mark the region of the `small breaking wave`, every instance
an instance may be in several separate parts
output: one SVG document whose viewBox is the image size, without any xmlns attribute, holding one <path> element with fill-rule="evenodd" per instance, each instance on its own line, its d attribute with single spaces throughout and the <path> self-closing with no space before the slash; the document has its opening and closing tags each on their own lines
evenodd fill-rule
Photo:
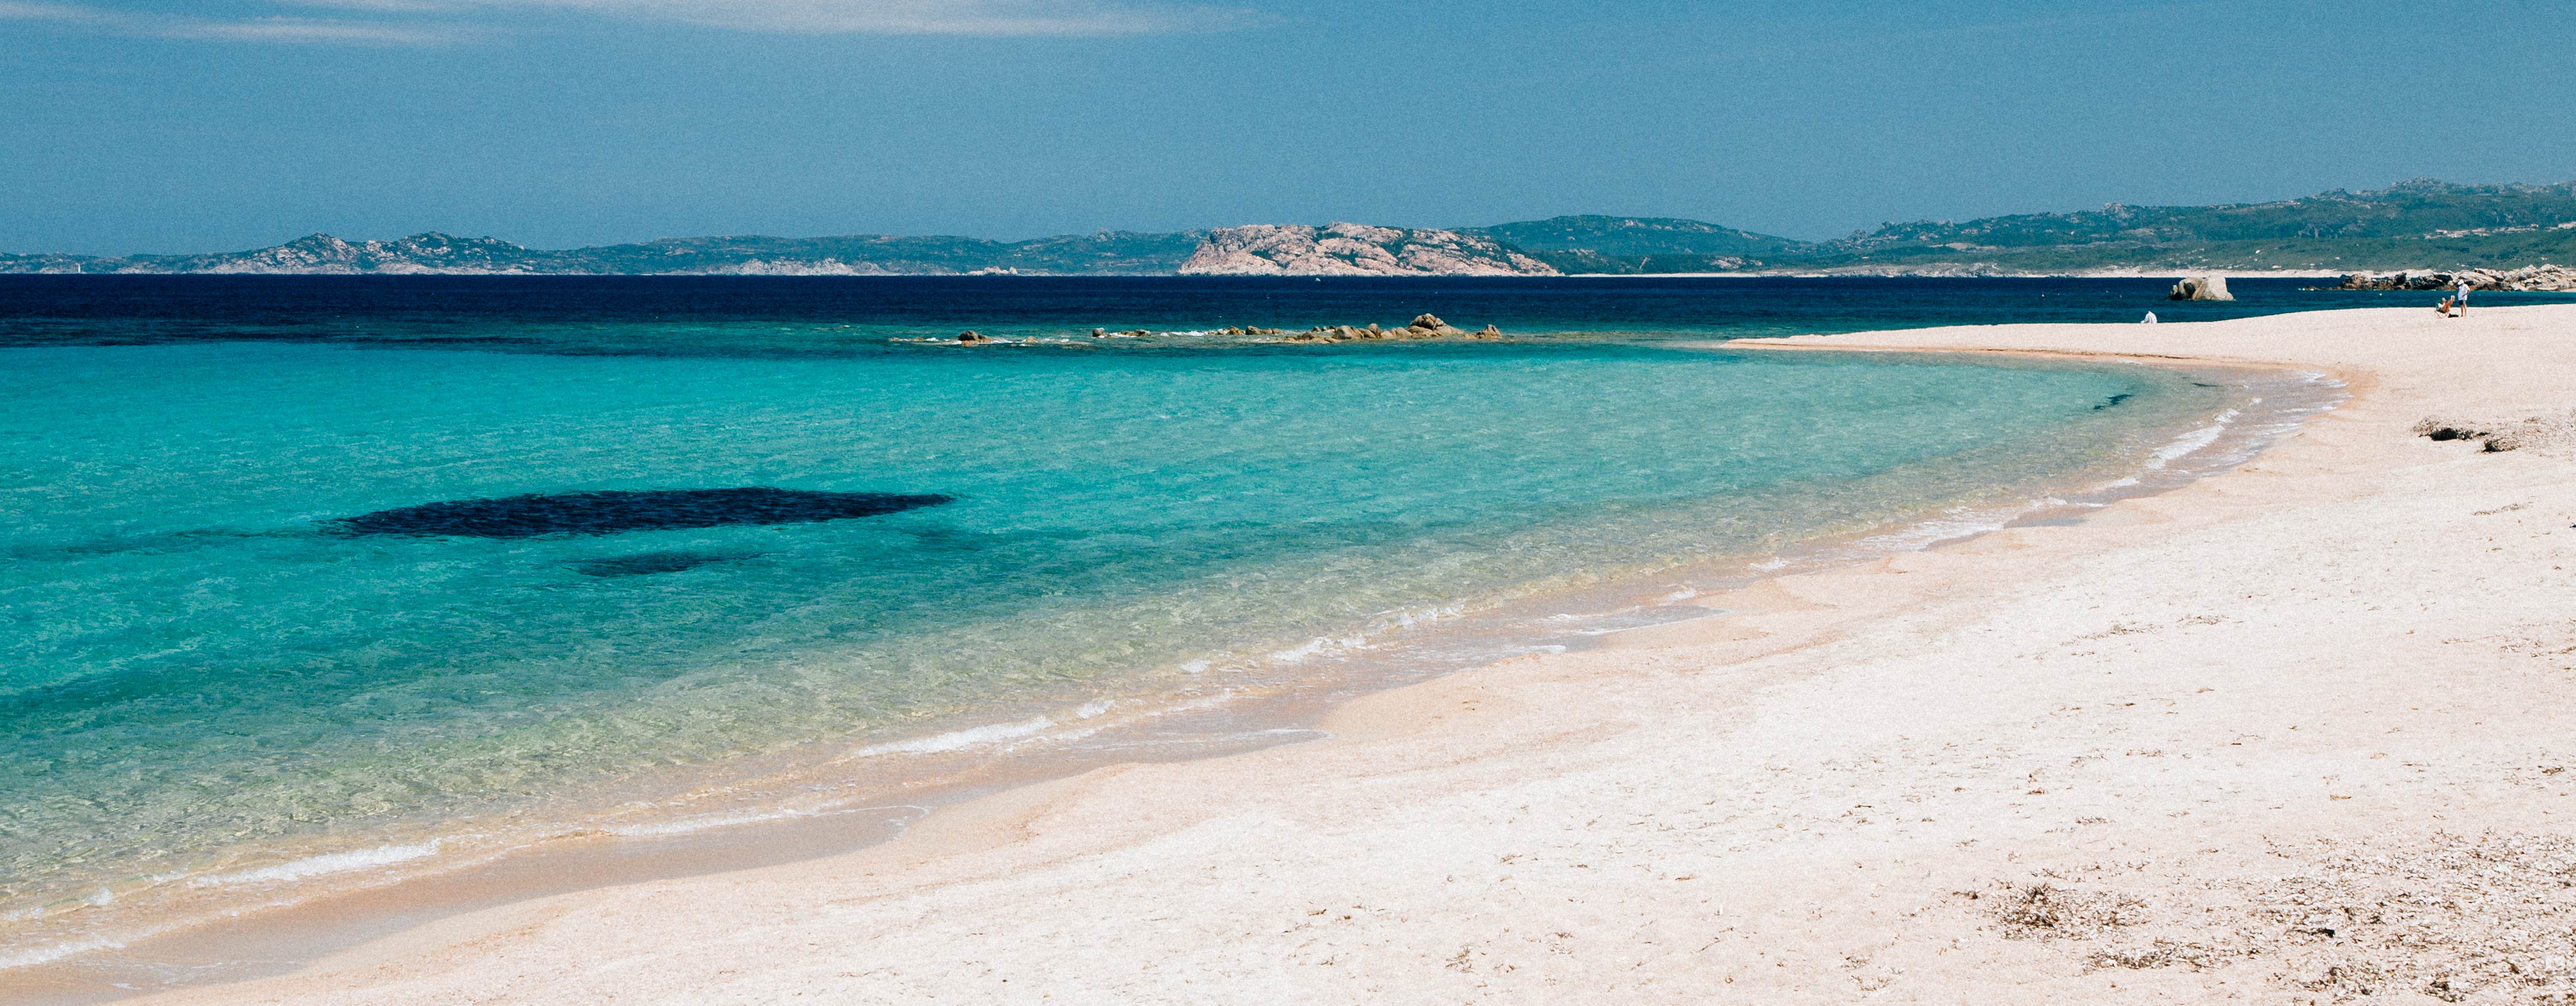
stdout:
<svg viewBox="0 0 2576 1006">
<path fill-rule="evenodd" d="M 384 867 L 434 856 L 445 838 L 422 843 L 386 846 L 313 856 L 267 867 L 189 879 L 190 885 L 201 887 L 222 887 L 308 879 L 327 875 Z"/>
</svg>

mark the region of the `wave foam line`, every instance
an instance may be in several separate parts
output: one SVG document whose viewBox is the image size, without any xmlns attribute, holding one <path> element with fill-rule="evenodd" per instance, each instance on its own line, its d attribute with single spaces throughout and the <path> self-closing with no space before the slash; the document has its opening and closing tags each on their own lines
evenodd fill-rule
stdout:
<svg viewBox="0 0 2576 1006">
<path fill-rule="evenodd" d="M 785 809 L 773 811 L 711 814 L 659 823 L 613 827 L 605 830 L 620 837 L 665 837 L 718 829 L 780 821 L 852 814 L 883 810 L 908 810 L 916 812 L 916 816 L 929 814 L 929 808 L 918 805 L 872 805 L 859 807 L 820 809 Z"/>
<path fill-rule="evenodd" d="M 387 846 L 314 856 L 268 867 L 196 878 L 189 881 L 192 886 L 215 887 L 278 881 L 289 881 L 387 866 L 433 856 L 446 838 L 423 843 Z"/>
<path fill-rule="evenodd" d="M 15 953 L 0 954 L 0 971 L 46 964 L 75 955 L 94 951 L 119 949 L 127 945 L 125 941 L 106 939 L 88 939 L 35 947 Z"/>
<path fill-rule="evenodd" d="M 2148 469 L 2160 469 L 2171 463 L 2208 447 L 2226 432 L 2228 427 L 2240 414 L 2239 410 L 2231 408 L 2215 418 L 2212 425 L 2185 433 L 2152 453 L 2146 463 Z"/>
<path fill-rule="evenodd" d="M 983 725 L 924 737 L 883 743 L 859 748 L 837 760 L 843 761 L 894 754 L 936 754 L 1034 737 L 1060 725 L 1054 717 L 1041 715 L 1023 721 Z M 1116 700 L 1099 700 L 1072 710 L 1070 718 L 1075 721 L 1091 720 L 1107 713 L 1116 705 Z"/>
</svg>

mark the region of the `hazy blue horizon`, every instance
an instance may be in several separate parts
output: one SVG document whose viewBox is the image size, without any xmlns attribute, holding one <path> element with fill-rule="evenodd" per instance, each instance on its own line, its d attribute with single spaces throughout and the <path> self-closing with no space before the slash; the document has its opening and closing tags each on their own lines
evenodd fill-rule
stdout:
<svg viewBox="0 0 2576 1006">
<path fill-rule="evenodd" d="M 232 252 L 318 232 L 377 239 L 433 230 L 556 249 L 706 234 L 943 234 L 1006 240 L 1102 230 L 1171 231 L 1240 223 L 1334 221 L 1449 227 L 1583 213 L 1690 218 L 1810 240 L 1900 221 L 2134 205 L 2260 202 L 2429 176 L 2460 182 L 2558 182 L 2576 173 L 2576 135 L 2513 112 L 2576 102 L 2576 10 L 2535 2 L 2500 3 L 2430 22 L 2396 3 L 2104 3 L 2071 13 L 2033 0 L 1896 4 L 1862 0 L 1703 4 L 1618 0 L 1571 12 L 1542 3 L 1172 3 L 1155 0 L 212 0 L 0 0 L 0 173 L 0 249 L 91 254 Z"/>
</svg>

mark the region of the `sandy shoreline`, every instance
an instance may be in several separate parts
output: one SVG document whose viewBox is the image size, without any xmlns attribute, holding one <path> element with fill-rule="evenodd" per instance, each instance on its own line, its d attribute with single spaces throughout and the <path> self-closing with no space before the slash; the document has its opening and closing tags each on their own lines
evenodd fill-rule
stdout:
<svg viewBox="0 0 2576 1006">
<path fill-rule="evenodd" d="M 1729 272 L 1657 273 L 1566 273 L 1567 278 L 1816 278 L 1997 278 L 2020 279 L 2119 278 L 2181 279 L 2193 276 L 2219 276 L 2227 278 L 2339 279 L 2357 270 L 2285 269 L 2273 270 L 2225 268 L 2188 269 L 2151 267 L 2124 267 L 2053 272 L 1893 271 L 1828 271 L 1764 270 Z"/>
<path fill-rule="evenodd" d="M 266 980 L 182 990 L 136 1002 L 1075 1001 L 1844 1001 L 1868 995 L 1946 1002 L 2338 998 L 2515 1001 L 2576 988 L 2576 843 L 2566 839 L 2566 692 L 2576 686 L 2574 459 L 2548 444 L 2501 454 L 2413 435 L 2425 416 L 2489 423 L 2566 410 L 2576 383 L 2576 306 L 2491 309 L 2448 323 L 2419 308 L 2320 312 L 2190 325 L 2040 325 L 1801 337 L 1798 346 L 2103 354 L 2324 368 L 2349 381 L 2354 399 L 2235 473 L 2112 506 L 2076 524 L 2016 528 L 1935 550 L 1700 599 L 1725 616 L 1625 633 L 1606 649 L 1520 659 L 1355 701 L 1325 719 L 1332 739 L 1195 762 L 1113 766 L 939 811 L 899 841 L 829 859 L 560 895 L 445 919 Z"/>
</svg>

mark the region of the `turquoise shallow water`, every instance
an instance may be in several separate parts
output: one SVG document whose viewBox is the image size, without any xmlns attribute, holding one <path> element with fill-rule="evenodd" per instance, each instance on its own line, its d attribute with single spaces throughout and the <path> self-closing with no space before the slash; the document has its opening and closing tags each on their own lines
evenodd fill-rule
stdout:
<svg viewBox="0 0 2576 1006">
<path fill-rule="evenodd" d="M 892 347 L 825 358 L 563 355 L 220 342 L 0 349 L 0 821 L 0 920 L 45 920 L 67 903 L 257 866 L 265 849 L 358 847 L 401 829 L 654 793 L 661 770 L 971 723 L 1026 704 L 1185 691 L 1396 612 L 1459 610 L 1627 573 L 1767 550 L 2007 496 L 2081 473 L 2116 472 L 2225 406 L 2226 391 L 2157 369 L 1714 351 L 1666 344 L 1592 343 L 1091 352 Z M 951 495 L 955 502 L 845 521 L 521 538 L 335 535 L 330 521 L 387 508 L 524 493 L 736 487 Z"/>
</svg>

